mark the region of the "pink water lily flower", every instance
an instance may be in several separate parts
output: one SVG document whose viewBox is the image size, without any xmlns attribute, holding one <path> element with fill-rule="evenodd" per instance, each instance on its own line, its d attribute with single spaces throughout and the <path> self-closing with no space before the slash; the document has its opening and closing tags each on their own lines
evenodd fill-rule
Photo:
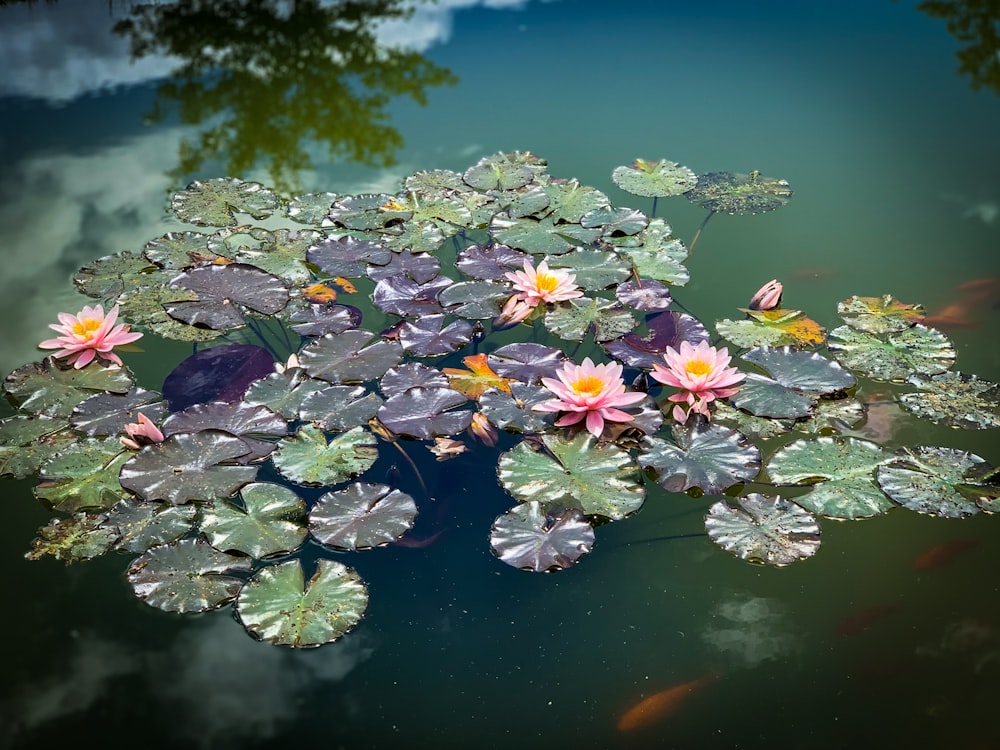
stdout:
<svg viewBox="0 0 1000 750">
<path fill-rule="evenodd" d="M 568 412 L 554 423 L 558 426 L 568 426 L 586 419 L 586 429 L 597 438 L 602 434 L 606 422 L 627 422 L 633 420 L 633 416 L 614 407 L 632 405 L 643 399 L 646 394 L 639 392 L 626 392 L 622 377 L 623 367 L 619 363 L 596 364 L 588 357 L 579 365 L 567 361 L 557 373 L 558 379 L 542 377 L 542 384 L 559 398 L 544 401 L 534 406 L 532 410 L 546 412 Z"/>
<path fill-rule="evenodd" d="M 703 414 L 706 418 L 710 417 L 709 404 L 716 399 L 728 397 L 736 393 L 745 376 L 734 367 L 728 367 L 731 360 L 727 348 L 716 349 L 703 340 L 694 348 L 689 342 L 682 341 L 679 351 L 669 346 L 664 354 L 667 368 L 655 362 L 650 376 L 661 383 L 681 389 L 681 392 L 670 396 L 668 400 L 678 404 L 673 411 L 674 420 L 685 422 L 688 414 L 679 404 L 686 403 L 691 411 Z"/>
<path fill-rule="evenodd" d="M 508 272 L 504 275 L 513 282 L 513 287 L 518 290 L 517 299 L 533 308 L 542 302 L 555 303 L 580 297 L 584 294 L 575 284 L 575 274 L 561 269 L 550 270 L 545 259 L 540 262 L 536 270 L 529 259 L 524 260 L 524 270 Z"/>
<path fill-rule="evenodd" d="M 125 424 L 125 430 L 128 436 L 120 438 L 121 444 L 133 450 L 139 450 L 145 445 L 163 442 L 164 436 L 157 426 L 143 414 L 139 412 L 136 423 Z"/>
<path fill-rule="evenodd" d="M 123 361 L 111 350 L 116 346 L 132 343 L 142 337 L 143 333 L 131 332 L 128 324 L 115 325 L 119 311 L 119 305 L 114 305 L 105 317 L 102 305 L 86 306 L 76 316 L 66 313 L 57 313 L 61 324 L 50 324 L 50 328 L 63 335 L 43 341 L 37 346 L 44 349 L 60 349 L 52 355 L 58 358 L 66 357 L 76 369 L 84 367 L 97 357 L 110 361 L 120 366 Z"/>
</svg>

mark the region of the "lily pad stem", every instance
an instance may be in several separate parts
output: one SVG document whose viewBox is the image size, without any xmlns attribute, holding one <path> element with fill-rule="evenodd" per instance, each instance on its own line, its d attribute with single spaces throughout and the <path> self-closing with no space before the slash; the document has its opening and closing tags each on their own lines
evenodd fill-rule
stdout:
<svg viewBox="0 0 1000 750">
<path fill-rule="evenodd" d="M 688 254 L 690 255 L 702 231 L 715 212 L 709 211 L 708 215 L 705 218 L 697 230 L 691 242 L 688 247 Z"/>
</svg>

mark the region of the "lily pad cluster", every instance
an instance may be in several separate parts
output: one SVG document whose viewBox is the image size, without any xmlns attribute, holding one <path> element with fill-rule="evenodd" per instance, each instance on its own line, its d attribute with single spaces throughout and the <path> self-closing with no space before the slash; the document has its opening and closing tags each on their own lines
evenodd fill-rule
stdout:
<svg viewBox="0 0 1000 750">
<path fill-rule="evenodd" d="M 403 489 L 374 480 L 370 471 L 382 453 L 431 449 L 441 460 L 471 450 L 496 452 L 497 480 L 513 501 L 488 532 L 490 548 L 500 563 L 537 573 L 563 570 L 592 552 L 599 526 L 638 514 L 654 482 L 675 502 L 709 495 L 705 532 L 720 547 L 745 560 L 781 566 L 816 554 L 822 517 L 859 520 L 899 507 L 947 518 L 997 510 L 997 473 L 983 458 L 948 448 L 891 446 L 849 434 L 864 423 L 869 406 L 862 398 L 870 382 L 909 383 L 916 389 L 897 398 L 908 414 L 957 427 L 988 429 L 1000 424 L 996 385 L 953 371 L 955 354 L 944 334 L 922 325 L 923 310 L 890 298 L 852 298 L 839 306 L 845 324 L 829 333 L 800 311 L 737 308 L 745 318 L 716 322 L 715 331 L 734 346 L 747 379 L 740 393 L 717 404 L 711 423 L 700 414 L 675 424 L 662 389 L 646 375 L 667 349 L 710 340 L 709 328 L 673 301 L 688 279 L 685 245 L 664 220 L 613 204 L 605 192 L 548 174 L 546 161 L 524 151 L 487 156 L 463 172 L 417 171 L 393 194 L 283 196 L 257 183 L 228 179 L 194 182 L 170 202 L 177 219 L 199 228 L 167 233 L 142 248 L 95 260 L 73 277 L 83 295 L 120 308 L 121 319 L 156 336 L 192 343 L 196 351 L 167 374 L 159 391 L 142 386 L 128 367 L 97 361 L 77 370 L 51 357 L 17 368 L 2 385 L 15 414 L 0 421 L 0 475 L 38 478 L 34 496 L 58 516 L 40 530 L 27 557 L 81 561 L 116 550 L 134 557 L 126 574 L 137 598 L 168 612 L 199 612 L 231 605 L 251 636 L 276 644 L 305 648 L 336 640 L 363 619 L 368 588 L 342 555 L 405 542 L 427 493 L 420 480 Z M 716 213 L 758 213 L 784 206 L 792 193 L 785 181 L 719 172 L 700 176 L 673 162 L 639 160 L 612 173 L 618 187 L 642 197 L 686 196 Z M 532 408 L 552 396 L 540 381 L 583 356 L 622 363 L 630 386 L 647 394 L 626 410 L 633 420 L 608 426 L 598 438 L 578 426 L 558 429 L 552 415 Z M 513 329 L 498 316 L 514 290 L 506 273 L 543 260 L 574 275 L 582 297 L 548 305 Z M 140 413 L 161 427 L 164 441 L 126 450 L 118 438 Z M 794 499 L 754 491 L 767 483 L 796 489 Z M 241 220 L 286 219 L 290 227 L 270 230 Z"/>
</svg>

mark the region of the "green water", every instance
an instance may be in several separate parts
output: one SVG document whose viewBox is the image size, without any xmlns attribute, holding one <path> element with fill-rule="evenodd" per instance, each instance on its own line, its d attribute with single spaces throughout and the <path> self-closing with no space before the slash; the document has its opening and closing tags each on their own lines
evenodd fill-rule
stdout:
<svg viewBox="0 0 1000 750">
<path fill-rule="evenodd" d="M 195 617 L 171 617 L 136 601 L 122 575 L 130 558 L 112 556 L 76 565 L 22 559 L 37 528 L 50 520 L 25 481 L 4 481 L 9 512 L 0 543 L 5 596 L 0 699 L 0 748 L 48 747 L 67 740 L 152 747 L 430 747 L 980 748 L 1000 746 L 992 711 L 1000 697 L 1000 529 L 994 516 L 947 522 L 899 510 L 865 522 L 822 523 L 822 546 L 815 558 L 778 570 L 737 562 L 703 537 L 646 541 L 700 532 L 709 502 L 652 488 L 638 516 L 600 529 L 593 554 L 573 569 L 549 576 L 514 571 L 492 558 L 488 526 L 511 502 L 494 482 L 495 455 L 481 451 L 458 463 L 421 463 L 447 532 L 427 549 L 382 549 L 350 557 L 372 592 L 366 619 L 341 642 L 296 653 L 253 642 L 226 610 Z M 1000 97 L 957 71 L 960 41 L 910 2 L 714 4 L 704 10 L 682 3 L 529 2 L 489 8 L 470 0 L 422 7 L 409 24 L 382 34 L 407 41 L 457 82 L 426 87 L 427 105 L 390 96 L 384 118 L 401 138 L 390 166 L 368 166 L 328 155 L 322 134 L 299 143 L 309 160 L 293 179 L 296 190 L 393 191 L 416 169 L 463 169 L 496 150 L 527 150 L 548 160 L 550 173 L 600 188 L 617 204 L 650 211 L 650 202 L 619 191 L 610 180 L 611 169 L 639 157 L 677 160 L 698 172 L 757 170 L 788 181 L 796 193 L 787 208 L 762 217 L 713 217 L 688 264 L 692 282 L 675 294 L 703 322 L 733 316 L 761 284 L 775 276 L 785 282 L 785 306 L 799 308 L 830 329 L 839 323 L 835 303 L 853 295 L 892 295 L 934 311 L 961 304 L 969 325 L 946 330 L 958 353 L 956 369 L 1000 382 L 997 297 L 974 301 L 957 289 L 965 281 L 1000 276 Z M 35 358 L 56 312 L 81 306 L 68 278 L 80 265 L 179 228 L 164 210 L 166 195 L 191 180 L 224 174 L 232 148 L 178 175 L 183 153 L 213 123 L 179 115 L 164 94 L 177 61 L 147 57 L 130 65 L 127 45 L 108 29 L 133 11 L 126 3 L 65 3 L 0 6 L 0 158 L 0 247 L 5 254 L 0 311 L 8 322 L 0 355 L 4 373 Z M 718 678 L 684 698 L 673 714 L 631 733 L 616 728 L 621 714 L 647 696 L 710 673 Z M 958 447 L 1000 463 L 997 431 L 967 432 L 907 423 L 899 443 Z M 188 349 L 166 344 L 126 358 L 141 383 L 151 383 Z M 255 119 L 240 132 L 265 157 L 240 176 L 273 184 L 267 120 Z M 950 563 L 923 572 L 912 567 L 919 554 L 949 539 L 969 537 L 980 542 Z M 656 209 L 687 242 L 704 218 L 703 210 L 675 197 Z M 266 106 L 255 111 L 293 114 L 294 104 Z M 388 471 L 393 459 L 382 457 L 372 473 Z"/>
</svg>

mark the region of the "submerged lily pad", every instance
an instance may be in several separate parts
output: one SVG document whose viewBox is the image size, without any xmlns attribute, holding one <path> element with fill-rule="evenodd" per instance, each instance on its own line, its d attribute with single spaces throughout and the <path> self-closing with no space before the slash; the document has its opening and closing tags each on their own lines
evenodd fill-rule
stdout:
<svg viewBox="0 0 1000 750">
<path fill-rule="evenodd" d="M 368 593 L 364 583 L 354 570 L 336 561 L 318 559 L 313 577 L 306 584 L 301 562 L 294 560 L 265 567 L 254 575 L 240 591 L 236 606 L 237 615 L 247 631 L 254 637 L 269 643 L 293 647 L 313 647 L 335 641 L 350 630 L 361 620 L 367 607 Z"/>
<path fill-rule="evenodd" d="M 922 446 L 914 449 L 906 448 L 891 463 L 878 467 L 877 483 L 894 502 L 919 513 L 950 518 L 961 518 L 973 515 L 979 511 L 978 500 L 996 495 L 996 486 L 983 484 L 978 480 L 994 468 L 976 454 L 951 448 Z"/>
<path fill-rule="evenodd" d="M 908 381 L 919 389 L 918 393 L 903 394 L 898 399 L 903 408 L 915 415 L 943 425 L 968 429 L 986 429 L 1000 427 L 1000 385 L 979 379 L 975 376 L 951 371 L 928 377 L 917 375 L 911 376 Z"/>
<path fill-rule="evenodd" d="M 783 566 L 809 557 L 817 553 L 820 543 L 820 528 L 814 516 L 791 500 L 752 493 L 744 497 L 736 498 L 737 508 L 725 500 L 720 500 L 710 507 L 705 524 L 709 537 L 722 548 L 747 561 L 777 566 Z"/>
<path fill-rule="evenodd" d="M 321 544 L 340 550 L 354 550 L 374 547 L 392 542 L 400 538 L 412 527 L 417 514 L 416 504 L 410 495 L 385 485 L 356 482 L 339 491 L 324 493 L 309 512 L 309 526 L 311 535 Z"/>
<path fill-rule="evenodd" d="M 793 194 L 787 181 L 766 177 L 755 170 L 747 174 L 737 174 L 729 172 L 716 172 L 699 175 L 696 185 L 684 194 L 688 199 L 713 213 L 724 213 L 733 215 L 756 214 L 773 211 L 787 204 Z"/>
<path fill-rule="evenodd" d="M 536 572 L 549 572 L 568 568 L 591 550 L 595 539 L 594 529 L 578 509 L 551 507 L 536 501 L 528 501 L 497 517 L 492 526 L 490 536 L 491 549 L 500 560 L 513 567 Z"/>
<path fill-rule="evenodd" d="M 738 432 L 724 426 L 696 421 L 690 426 L 674 425 L 671 441 L 650 437 L 644 439 L 638 459 L 642 468 L 651 468 L 656 471 L 658 484 L 672 492 L 684 492 L 695 487 L 707 494 L 720 494 L 730 486 L 753 479 L 761 468 L 761 451 Z"/>
<path fill-rule="evenodd" d="M 274 369 L 274 356 L 263 347 L 249 344 L 225 344 L 201 350 L 182 360 L 167 376 L 163 384 L 163 395 L 169 403 L 172 411 L 181 411 L 197 404 L 212 402 L 231 402 L 241 398 L 250 384 L 271 374 Z"/>
<path fill-rule="evenodd" d="M 523 441 L 500 457 L 498 471 L 501 484 L 517 499 L 523 501 L 536 500 L 548 507 L 562 506 L 576 508 L 589 516 L 600 516 L 617 521 L 641 508 L 645 495 L 638 466 L 626 452 L 615 446 L 599 444 L 589 433 L 581 433 L 572 438 L 565 438 L 558 435 L 542 435 L 532 441 Z"/>
<path fill-rule="evenodd" d="M 242 579 L 229 573 L 249 571 L 251 566 L 249 558 L 226 554 L 215 549 L 205 541 L 186 539 L 171 544 L 155 546 L 134 560 L 127 570 L 128 580 L 138 598 L 151 606 L 170 612 L 202 612 L 218 608 L 233 600 L 243 585 Z"/>
</svg>

